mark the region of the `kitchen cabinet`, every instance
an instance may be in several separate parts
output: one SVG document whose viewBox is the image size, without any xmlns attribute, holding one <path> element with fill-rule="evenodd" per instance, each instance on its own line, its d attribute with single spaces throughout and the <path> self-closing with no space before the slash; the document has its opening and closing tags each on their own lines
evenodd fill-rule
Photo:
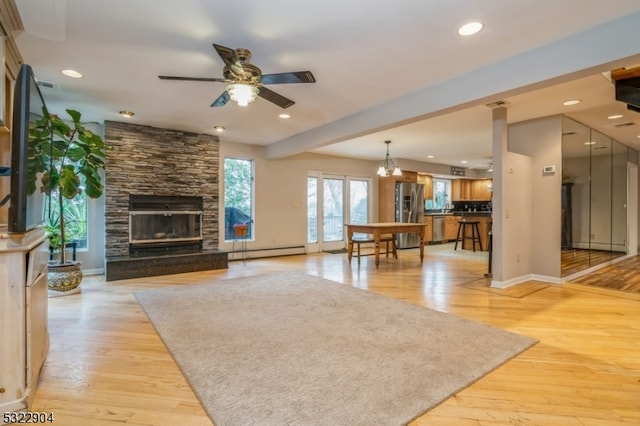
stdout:
<svg viewBox="0 0 640 426">
<path fill-rule="evenodd" d="M 401 182 L 417 183 L 418 176 L 417 172 L 407 171 L 402 170 L 402 176 L 392 176 L 378 177 L 378 222 L 395 222 L 395 191 L 396 183 Z"/>
<path fill-rule="evenodd" d="M 492 181 L 491 179 L 454 179 L 452 182 L 452 201 L 490 201 L 492 197 L 492 193 L 489 188 Z"/>
<path fill-rule="evenodd" d="M 445 216 L 445 222 L 444 239 L 448 241 L 452 241 L 456 239 L 458 227 L 458 223 L 461 219 L 461 217 L 456 215 Z"/>
<path fill-rule="evenodd" d="M 492 192 L 490 188 L 492 181 L 491 179 L 476 179 L 471 182 L 471 199 L 474 201 L 490 201 L 492 197 Z"/>
<path fill-rule="evenodd" d="M 430 175 L 422 174 L 418 174 L 417 179 L 417 183 L 423 184 L 424 186 L 424 200 L 428 200 L 433 198 L 433 177 Z"/>
<path fill-rule="evenodd" d="M 452 188 L 452 195 L 451 197 L 452 201 L 471 201 L 472 185 L 471 180 L 467 179 L 454 179 L 451 186 Z"/>
<path fill-rule="evenodd" d="M 425 225 L 425 233 L 424 242 L 425 244 L 430 243 L 433 239 L 433 217 L 428 215 L 429 216 L 424 216 L 423 221 Z"/>
</svg>

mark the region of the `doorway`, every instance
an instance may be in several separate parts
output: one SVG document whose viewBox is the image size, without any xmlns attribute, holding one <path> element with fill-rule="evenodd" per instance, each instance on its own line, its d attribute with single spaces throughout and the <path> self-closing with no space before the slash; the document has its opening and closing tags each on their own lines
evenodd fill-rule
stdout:
<svg viewBox="0 0 640 426">
<path fill-rule="evenodd" d="M 365 178 L 325 174 L 318 172 L 310 172 L 307 178 L 307 253 L 344 249 L 346 245 L 344 224 L 349 223 L 365 223 L 369 222 L 371 207 L 371 178 Z"/>
</svg>

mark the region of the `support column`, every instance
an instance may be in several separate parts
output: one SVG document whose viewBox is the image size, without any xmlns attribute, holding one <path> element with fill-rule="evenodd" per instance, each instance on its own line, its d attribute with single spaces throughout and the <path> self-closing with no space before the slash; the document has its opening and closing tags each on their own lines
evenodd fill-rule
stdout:
<svg viewBox="0 0 640 426">
<path fill-rule="evenodd" d="M 492 201 L 492 239 L 492 277 L 493 281 L 503 282 L 503 259 L 504 255 L 503 232 L 504 205 L 503 196 L 505 192 L 504 179 L 505 168 L 506 168 L 505 162 L 508 145 L 507 111 L 505 107 L 493 108 L 492 121 L 492 128 L 493 176 L 492 186 L 493 190 Z"/>
</svg>

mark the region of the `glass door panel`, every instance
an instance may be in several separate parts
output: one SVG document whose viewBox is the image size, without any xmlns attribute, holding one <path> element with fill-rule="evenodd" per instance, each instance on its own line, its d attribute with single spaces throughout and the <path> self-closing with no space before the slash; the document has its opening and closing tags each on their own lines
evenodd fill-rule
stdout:
<svg viewBox="0 0 640 426">
<path fill-rule="evenodd" d="M 344 240 L 344 190 L 345 182 L 344 178 L 323 178 L 323 242 L 336 242 Z"/>
</svg>

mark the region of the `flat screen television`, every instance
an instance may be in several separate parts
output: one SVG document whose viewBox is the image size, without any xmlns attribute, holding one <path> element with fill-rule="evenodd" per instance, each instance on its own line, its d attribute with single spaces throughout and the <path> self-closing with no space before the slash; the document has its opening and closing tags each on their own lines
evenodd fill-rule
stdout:
<svg viewBox="0 0 640 426">
<path fill-rule="evenodd" d="M 19 71 L 15 84 L 13 103 L 12 137 L 11 144 L 11 184 L 10 203 L 8 213 L 8 232 L 23 233 L 44 223 L 44 195 L 41 191 L 27 188 L 29 169 L 34 170 L 33 155 L 31 155 L 29 132 L 30 125 L 37 119 L 48 115 L 47 108 L 31 67 L 24 63 Z"/>
</svg>

